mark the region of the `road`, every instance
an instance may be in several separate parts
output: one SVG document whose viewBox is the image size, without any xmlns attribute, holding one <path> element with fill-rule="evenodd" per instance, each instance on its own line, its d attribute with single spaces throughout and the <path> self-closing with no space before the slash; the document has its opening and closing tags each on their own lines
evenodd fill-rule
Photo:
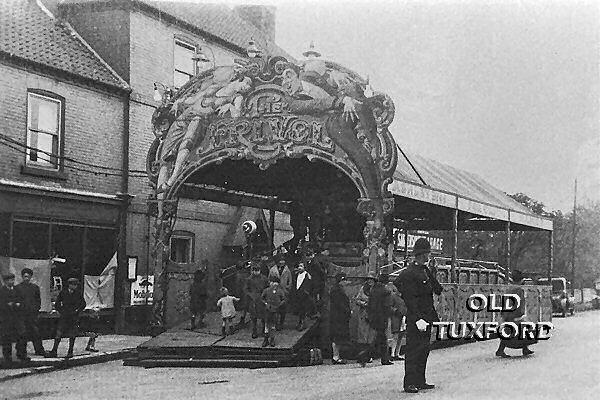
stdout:
<svg viewBox="0 0 600 400">
<path fill-rule="evenodd" d="M 561 399 L 595 399 L 600 397 L 600 311 L 590 311 L 566 318 L 555 318 L 552 339 L 534 345 L 535 354 L 529 357 L 517 357 L 519 350 L 507 350 L 516 357 L 508 359 L 497 358 L 493 355 L 498 342 L 494 340 L 436 350 L 430 354 L 428 369 L 428 381 L 437 385 L 436 389 L 418 394 L 408 394 L 400 391 L 404 368 L 403 361 L 391 366 L 382 366 L 376 362 L 362 369 L 356 364 L 255 370 L 239 369 L 213 369 L 171 368 L 145 369 L 138 367 L 125 367 L 119 361 L 31 376 L 1 383 L 0 392 L 1 399 L 192 399 L 224 400 L 229 399 L 354 399 L 368 400 L 417 397 L 431 399 Z"/>
</svg>

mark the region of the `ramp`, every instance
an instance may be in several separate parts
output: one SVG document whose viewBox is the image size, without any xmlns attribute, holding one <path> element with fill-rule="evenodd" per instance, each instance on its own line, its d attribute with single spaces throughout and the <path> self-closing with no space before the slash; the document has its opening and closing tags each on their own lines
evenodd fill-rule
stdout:
<svg viewBox="0 0 600 400">
<path fill-rule="evenodd" d="M 219 313 L 208 313 L 205 319 L 206 326 L 193 331 L 189 329 L 189 322 L 183 323 L 151 339 L 137 347 L 137 353 L 134 357 L 124 360 L 125 365 L 135 365 L 149 368 L 154 367 L 235 367 L 256 368 L 311 365 L 310 349 L 317 346 L 313 345 L 315 334 L 318 330 L 319 320 L 307 319 L 305 323 L 306 328 L 301 331 L 296 330 L 297 317 L 288 314 L 282 330 L 275 333 L 275 347 L 262 347 L 263 338 L 261 334 L 256 340 L 251 337 L 251 326 L 249 322 L 237 329 L 233 334 L 223 337 L 221 333 L 221 318 Z"/>
</svg>

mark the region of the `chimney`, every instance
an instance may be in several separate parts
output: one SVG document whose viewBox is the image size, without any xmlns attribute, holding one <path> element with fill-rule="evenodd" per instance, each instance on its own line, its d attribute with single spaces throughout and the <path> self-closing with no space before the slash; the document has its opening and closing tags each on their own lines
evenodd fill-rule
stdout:
<svg viewBox="0 0 600 400">
<path fill-rule="evenodd" d="M 276 11 L 276 7 L 272 6 L 256 5 L 240 5 L 233 8 L 235 12 L 246 21 L 250 23 L 263 33 L 266 39 L 271 42 L 275 42 L 276 26 L 275 17 Z"/>
</svg>

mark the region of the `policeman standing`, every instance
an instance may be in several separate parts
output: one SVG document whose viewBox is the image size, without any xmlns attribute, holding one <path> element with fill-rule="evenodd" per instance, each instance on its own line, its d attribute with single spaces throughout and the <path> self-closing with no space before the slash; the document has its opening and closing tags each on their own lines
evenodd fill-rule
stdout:
<svg viewBox="0 0 600 400">
<path fill-rule="evenodd" d="M 428 268 L 431 247 L 427 239 L 419 238 L 415 243 L 413 250 L 414 260 L 399 276 L 394 283 L 401 293 L 407 307 L 406 324 L 406 342 L 404 391 L 410 393 L 416 393 L 420 390 L 433 389 L 434 385 L 426 383 L 425 375 L 427 360 L 430 350 L 431 324 L 440 320 L 433 305 L 433 293 L 440 295 L 443 288 L 437 280 L 435 267 Z"/>
</svg>

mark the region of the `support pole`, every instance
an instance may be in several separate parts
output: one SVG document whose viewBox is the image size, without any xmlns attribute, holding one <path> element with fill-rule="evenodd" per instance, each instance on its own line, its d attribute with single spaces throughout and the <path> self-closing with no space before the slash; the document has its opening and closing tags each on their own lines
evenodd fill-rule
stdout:
<svg viewBox="0 0 600 400">
<path fill-rule="evenodd" d="M 458 209 L 453 209 L 453 220 L 452 243 L 452 251 L 450 273 L 450 283 L 454 283 L 457 282 L 456 275 L 456 267 L 458 256 L 457 252 L 458 250 Z"/>
<path fill-rule="evenodd" d="M 405 231 L 404 242 L 404 246 L 405 250 L 404 255 L 404 259 L 405 261 L 408 260 L 408 225 L 406 225 L 404 231 Z"/>
<path fill-rule="evenodd" d="M 577 217 L 576 213 L 577 201 L 577 180 L 575 180 L 574 187 L 574 197 L 573 214 L 572 235 L 571 258 L 571 283 L 572 287 L 575 287 L 575 258 L 576 236 L 576 226 L 577 220 L 576 222 Z"/>
<path fill-rule="evenodd" d="M 275 230 L 275 211 L 273 207 L 272 206 L 269 210 L 269 221 L 270 237 L 271 239 L 270 248 L 272 252 L 275 248 L 274 238 Z"/>
<path fill-rule="evenodd" d="M 508 279 L 511 274 L 512 269 L 511 266 L 511 236 L 510 221 L 507 221 L 505 227 L 505 231 L 506 239 L 505 237 L 506 253 L 506 281 L 508 284 Z"/>
<path fill-rule="evenodd" d="M 551 284 L 552 280 L 552 276 L 554 257 L 554 243 L 553 232 L 552 229 L 549 233 L 548 238 L 548 255 L 547 276 L 549 284 Z"/>
</svg>

